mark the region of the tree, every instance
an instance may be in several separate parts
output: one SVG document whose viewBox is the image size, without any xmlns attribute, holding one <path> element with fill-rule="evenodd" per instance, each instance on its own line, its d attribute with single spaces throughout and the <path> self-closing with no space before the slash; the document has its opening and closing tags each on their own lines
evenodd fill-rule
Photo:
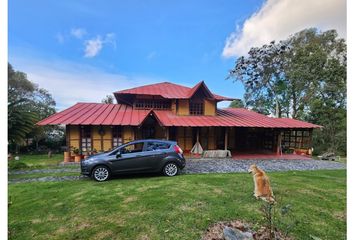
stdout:
<svg viewBox="0 0 354 240">
<path fill-rule="evenodd" d="M 286 87 L 285 83 L 284 64 L 284 55 L 285 51 L 288 47 L 287 43 L 282 41 L 277 44 L 273 41 L 269 44 L 264 45 L 260 48 L 255 47 L 250 49 L 248 57 L 242 56 L 236 60 L 235 67 L 230 72 L 229 78 L 233 78 L 236 81 L 241 81 L 244 85 L 246 93 L 244 95 L 246 106 L 263 113 L 266 111 L 271 112 L 280 118 L 282 111 L 281 112 L 282 92 Z"/>
<path fill-rule="evenodd" d="M 105 95 L 107 96 L 103 99 L 102 100 L 101 102 L 104 103 L 109 104 L 113 104 L 114 102 L 114 97 L 111 95 Z"/>
<path fill-rule="evenodd" d="M 237 99 L 235 100 L 234 100 L 230 103 L 229 108 L 243 108 L 244 106 L 243 102 L 241 101 L 243 100 Z"/>
<path fill-rule="evenodd" d="M 10 63 L 8 65 L 8 135 L 9 144 L 13 146 L 22 144 L 25 138 L 33 138 L 37 144 L 41 139 L 45 138 L 48 132 L 52 131 L 53 127 L 46 127 L 36 126 L 35 123 L 39 120 L 49 116 L 55 112 L 55 106 L 56 104 L 51 95 L 47 90 L 40 88 L 35 84 L 27 79 L 27 75 L 22 72 L 14 70 Z"/>
<path fill-rule="evenodd" d="M 265 114 L 272 114 L 278 117 L 285 116 L 309 121 L 324 126 L 322 131 L 315 131 L 314 142 L 318 144 L 319 149 L 345 152 L 346 118 L 346 43 L 344 39 L 339 38 L 335 30 L 321 32 L 316 29 L 305 29 L 277 43 L 274 41 L 259 48 L 251 48 L 247 56 L 242 56 L 236 60 L 235 67 L 230 71 L 229 77 L 236 81 L 241 81 L 245 88 L 244 100 L 247 107 Z"/>
<path fill-rule="evenodd" d="M 20 144 L 24 139 L 27 133 L 29 133 L 33 128 L 34 123 L 38 120 L 38 116 L 31 110 L 30 106 L 30 102 L 31 95 L 34 90 L 34 86 L 31 82 L 27 80 L 27 76 L 23 72 L 14 71 L 11 65 L 9 63 L 8 68 L 8 138 L 10 145 L 15 143 Z"/>
</svg>

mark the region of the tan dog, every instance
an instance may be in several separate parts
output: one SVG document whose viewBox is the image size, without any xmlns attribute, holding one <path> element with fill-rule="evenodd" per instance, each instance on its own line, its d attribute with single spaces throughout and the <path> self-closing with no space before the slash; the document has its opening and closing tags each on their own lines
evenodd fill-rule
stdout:
<svg viewBox="0 0 354 240">
<path fill-rule="evenodd" d="M 254 185 L 255 185 L 254 191 L 254 195 L 257 199 L 261 198 L 261 199 L 270 203 L 274 203 L 275 199 L 271 188 L 269 179 L 265 172 L 254 164 L 253 163 L 248 170 L 248 172 L 253 174 Z"/>
</svg>

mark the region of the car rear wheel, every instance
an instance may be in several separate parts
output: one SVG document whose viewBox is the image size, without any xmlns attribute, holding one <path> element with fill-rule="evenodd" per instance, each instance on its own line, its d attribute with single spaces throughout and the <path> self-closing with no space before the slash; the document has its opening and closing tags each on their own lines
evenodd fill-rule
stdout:
<svg viewBox="0 0 354 240">
<path fill-rule="evenodd" d="M 110 170 L 107 168 L 109 167 L 103 166 L 102 165 L 100 166 L 95 167 L 93 171 L 92 172 L 92 178 L 97 181 L 101 182 L 105 181 L 109 179 L 111 174 L 110 175 Z"/>
<path fill-rule="evenodd" d="M 174 163 L 168 163 L 164 166 L 163 171 L 164 175 L 171 177 L 177 175 L 179 170 L 178 166 Z"/>
</svg>

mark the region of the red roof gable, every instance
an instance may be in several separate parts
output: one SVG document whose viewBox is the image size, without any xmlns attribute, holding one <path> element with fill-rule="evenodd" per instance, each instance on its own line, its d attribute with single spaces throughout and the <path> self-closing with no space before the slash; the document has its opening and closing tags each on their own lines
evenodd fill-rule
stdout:
<svg viewBox="0 0 354 240">
<path fill-rule="evenodd" d="M 201 82 L 196 85 L 192 88 L 187 87 L 180 85 L 168 82 L 164 82 L 160 83 L 147 85 L 129 89 L 113 92 L 116 97 L 122 94 L 128 94 L 147 95 L 151 95 L 160 96 L 167 99 L 189 99 L 200 87 L 204 87 L 208 93 L 210 93 L 211 97 L 218 101 L 229 100 L 231 101 L 237 98 L 231 98 L 218 95 L 211 93 L 202 80 Z"/>
<path fill-rule="evenodd" d="M 170 111 L 160 110 L 140 110 L 134 109 L 130 106 L 122 104 L 85 103 L 78 103 L 73 106 L 61 112 L 55 114 L 37 123 L 39 125 L 55 125 L 59 124 L 72 125 L 122 125 L 137 126 L 141 125 L 149 114 L 153 114 L 157 119 L 160 125 L 165 126 L 203 127 L 213 126 L 226 127 L 251 127 L 274 128 L 317 128 L 321 126 L 293 119 L 280 118 L 273 118 L 245 109 L 240 108 L 218 109 L 216 116 L 179 116 Z"/>
</svg>

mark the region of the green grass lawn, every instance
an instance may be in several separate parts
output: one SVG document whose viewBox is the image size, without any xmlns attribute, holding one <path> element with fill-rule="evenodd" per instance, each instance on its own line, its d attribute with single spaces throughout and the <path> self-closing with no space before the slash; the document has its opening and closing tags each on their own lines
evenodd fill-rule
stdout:
<svg viewBox="0 0 354 240">
<path fill-rule="evenodd" d="M 9 185 L 9 223 L 10 239 L 199 239 L 210 224 L 220 221 L 236 219 L 241 219 L 259 226 L 263 224 L 259 209 L 262 203 L 252 197 L 253 184 L 251 175 L 240 173 L 236 174 L 216 174 L 182 175 L 171 178 L 156 176 L 134 176 L 114 179 L 103 183 L 98 183 L 90 180 L 38 183 L 21 183 Z M 290 234 L 297 239 L 310 239 L 310 235 L 316 236 L 322 239 L 346 239 L 346 170 L 332 170 L 326 171 L 287 172 L 270 173 L 274 193 L 280 201 L 280 205 L 291 204 L 295 218 L 300 222 Z"/>
<path fill-rule="evenodd" d="M 45 168 L 54 167 L 58 166 L 59 163 L 63 162 L 63 154 L 53 154 L 51 158 L 50 157 L 49 159 L 47 154 L 32 154 L 34 155 L 28 154 L 24 154 L 26 155 L 19 155 L 20 159 L 21 160 L 11 160 L 9 163 L 9 169 L 12 169 L 22 163 L 23 163 L 27 166 L 19 168 L 21 169 L 25 169 L 32 168 L 30 169 L 39 168 Z"/>
<path fill-rule="evenodd" d="M 51 158 L 50 157 L 49 159 L 47 154 L 43 154 L 33 155 L 25 154 L 27 155 L 20 155 L 20 161 L 22 161 L 26 163 L 27 165 L 32 166 L 45 165 L 43 166 L 50 165 L 56 165 L 63 161 L 63 154 L 53 154 Z"/>
<path fill-rule="evenodd" d="M 8 179 L 10 180 L 19 179 L 36 178 L 49 177 L 53 177 L 70 176 L 78 176 L 82 175 L 78 172 L 59 172 L 57 173 L 40 173 L 22 174 L 14 174 L 8 175 Z"/>
</svg>

